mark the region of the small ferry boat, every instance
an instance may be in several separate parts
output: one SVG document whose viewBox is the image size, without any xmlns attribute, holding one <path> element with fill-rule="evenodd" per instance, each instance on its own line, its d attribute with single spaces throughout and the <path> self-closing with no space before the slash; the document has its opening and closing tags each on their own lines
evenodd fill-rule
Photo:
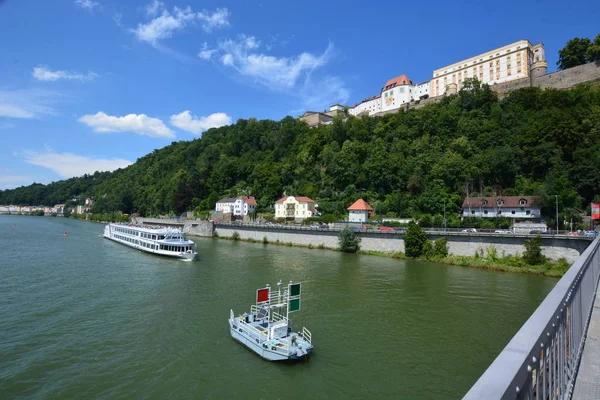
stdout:
<svg viewBox="0 0 600 400">
<path fill-rule="evenodd" d="M 292 331 L 288 314 L 300 310 L 300 303 L 301 287 L 300 283 L 290 283 L 282 292 L 280 280 L 277 292 L 268 285 L 264 288 L 257 290 L 256 299 L 256 304 L 251 306 L 251 311 L 236 317 L 231 309 L 229 323 L 232 337 L 256 353 L 264 359 L 271 361 L 296 360 L 306 358 L 312 351 L 311 333 L 304 327 L 298 332 Z"/>
<path fill-rule="evenodd" d="M 191 261 L 197 258 L 196 245 L 193 241 L 187 239 L 181 229 L 150 225 L 144 225 L 117 223 L 110 223 L 105 226 L 104 233 L 104 237 L 145 252 L 187 260 Z"/>
</svg>

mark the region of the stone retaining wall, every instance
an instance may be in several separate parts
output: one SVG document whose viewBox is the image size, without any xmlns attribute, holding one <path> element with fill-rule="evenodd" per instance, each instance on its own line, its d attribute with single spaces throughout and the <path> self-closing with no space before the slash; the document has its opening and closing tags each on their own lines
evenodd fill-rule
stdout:
<svg viewBox="0 0 600 400">
<path fill-rule="evenodd" d="M 303 231 L 268 229 L 227 226 L 215 226 L 215 232 L 221 237 L 232 237 L 234 231 L 239 234 L 240 239 L 251 239 L 261 241 L 266 237 L 269 243 L 292 243 L 297 245 L 317 247 L 321 246 L 334 249 L 339 247 L 338 232 L 320 231 Z M 440 237 L 446 237 L 448 241 L 448 249 L 450 254 L 464 256 L 472 256 L 477 252 L 486 254 L 487 248 L 493 245 L 496 249 L 499 257 L 510 255 L 522 255 L 525 250 L 523 243 L 525 238 L 519 237 L 448 236 L 429 235 L 430 239 L 434 240 Z M 556 260 L 563 257 L 572 263 L 577 259 L 590 242 L 586 241 L 576 241 L 568 239 L 560 239 L 544 238 L 542 249 L 544 255 L 551 259 Z M 397 234 L 357 233 L 361 240 L 361 250 L 367 250 L 383 252 L 405 252 L 403 236 Z"/>
</svg>

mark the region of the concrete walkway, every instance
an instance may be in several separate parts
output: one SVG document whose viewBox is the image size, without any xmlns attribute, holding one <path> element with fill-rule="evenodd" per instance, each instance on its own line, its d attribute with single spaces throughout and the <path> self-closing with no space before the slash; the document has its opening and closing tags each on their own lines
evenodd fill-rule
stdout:
<svg viewBox="0 0 600 400">
<path fill-rule="evenodd" d="M 582 358 L 575 384 L 572 400 L 596 400 L 600 399 L 600 285 L 597 291 L 587 336 L 584 346 Z"/>
</svg>

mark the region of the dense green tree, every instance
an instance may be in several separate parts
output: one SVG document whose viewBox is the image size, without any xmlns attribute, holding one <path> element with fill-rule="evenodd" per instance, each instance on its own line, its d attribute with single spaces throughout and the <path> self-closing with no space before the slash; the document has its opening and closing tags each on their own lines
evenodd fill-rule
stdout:
<svg viewBox="0 0 600 400">
<path fill-rule="evenodd" d="M 587 50 L 586 56 L 589 61 L 589 62 L 596 61 L 600 60 L 600 32 L 595 38 L 594 40 L 589 46 Z"/>
<path fill-rule="evenodd" d="M 345 227 L 345 228 L 341 230 L 338 236 L 339 244 L 341 251 L 347 253 L 356 253 L 360 249 L 360 245 L 361 239 L 358 237 L 353 229 L 349 227 Z"/>
<path fill-rule="evenodd" d="M 585 64 L 589 61 L 587 53 L 592 42 L 587 38 L 575 38 L 568 41 L 565 47 L 559 50 L 559 60 L 557 61 L 558 69 L 562 70 Z"/>
<path fill-rule="evenodd" d="M 429 242 L 429 247 L 431 247 L 427 234 L 423 230 L 420 226 L 415 223 L 411 221 L 409 224 L 405 234 L 404 233 L 405 250 L 405 254 L 409 257 L 415 258 L 424 255 L 425 248 Z"/>
<path fill-rule="evenodd" d="M 530 265 L 540 265 L 544 263 L 546 257 L 542 254 L 541 243 L 541 238 L 539 234 L 536 237 L 526 240 L 524 244 L 526 250 L 523 255 L 523 260 Z"/>
<path fill-rule="evenodd" d="M 488 87 L 469 79 L 459 93 L 418 109 L 375 117 L 336 119 L 333 124 L 310 129 L 302 120 L 287 117 L 279 121 L 249 119 L 206 131 L 200 139 L 176 142 L 142 157 L 129 167 L 111 172 L 99 172 L 44 185 L 38 183 L 0 192 L 0 204 L 53 205 L 74 198 L 95 197 L 94 212 L 107 215 L 116 212 L 147 215 L 178 214 L 184 211 L 205 211 L 214 209 L 216 201 L 223 197 L 251 195 L 257 199 L 260 212 L 274 213 L 273 204 L 283 193 L 308 196 L 317 201 L 327 220 L 343 219 L 349 205 L 359 198 L 365 199 L 380 217 L 390 213 L 399 217 L 423 219 L 423 225 L 439 226 L 445 205 L 448 227 L 482 227 L 490 224 L 473 218 L 461 223 L 459 216 L 463 199 L 467 192 L 485 195 L 542 195 L 543 215 L 553 218 L 555 195 L 559 196 L 560 218 L 578 220 L 577 213 L 600 192 L 600 86 L 591 83 L 567 90 L 520 89 L 499 100 Z M 499 227 L 508 221 L 498 220 Z"/>
<path fill-rule="evenodd" d="M 439 238 L 434 241 L 433 248 L 433 256 L 441 258 L 446 257 L 448 256 L 447 239 L 445 238 Z"/>
</svg>

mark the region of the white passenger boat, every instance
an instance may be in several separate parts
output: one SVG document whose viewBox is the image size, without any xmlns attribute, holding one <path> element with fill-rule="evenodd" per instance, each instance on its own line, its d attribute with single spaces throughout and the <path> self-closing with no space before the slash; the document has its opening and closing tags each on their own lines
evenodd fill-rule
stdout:
<svg viewBox="0 0 600 400">
<path fill-rule="evenodd" d="M 251 306 L 251 312 L 236 317 L 231 309 L 229 323 L 232 337 L 265 359 L 271 361 L 296 360 L 304 358 L 313 351 L 310 331 L 303 327 L 299 332 L 292 331 L 288 313 L 300 311 L 300 302 L 301 288 L 300 283 L 289 283 L 282 293 L 280 280 L 277 291 L 271 289 L 268 284 L 265 288 L 257 289 L 256 304 Z"/>
<path fill-rule="evenodd" d="M 110 223 L 105 226 L 104 233 L 104 237 L 145 252 L 187 260 L 193 260 L 197 258 L 196 245 L 193 241 L 187 239 L 181 229 L 163 227 L 161 226 L 128 224 Z"/>
</svg>

